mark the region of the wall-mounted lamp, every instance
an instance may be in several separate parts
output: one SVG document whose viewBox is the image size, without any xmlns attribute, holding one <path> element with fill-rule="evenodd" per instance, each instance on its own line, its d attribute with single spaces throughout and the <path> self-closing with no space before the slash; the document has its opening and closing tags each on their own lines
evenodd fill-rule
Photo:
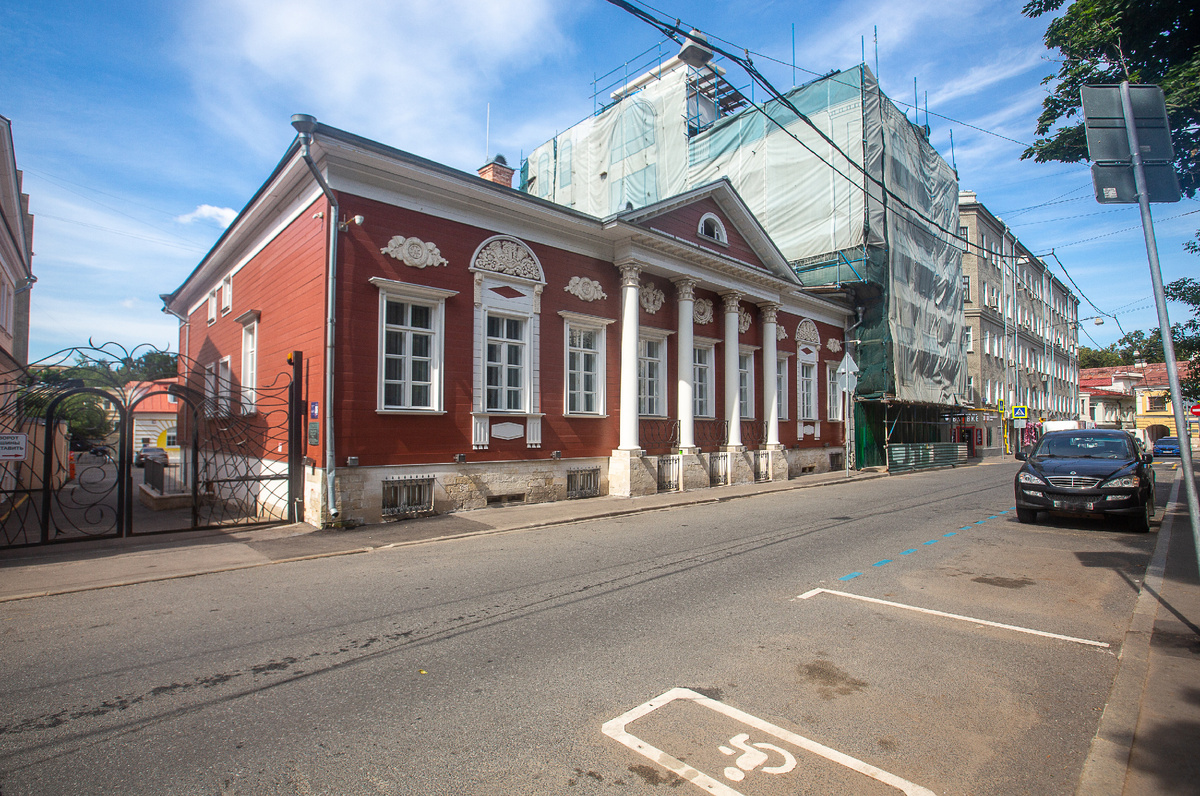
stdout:
<svg viewBox="0 0 1200 796">
<path fill-rule="evenodd" d="M 562 458 L 562 453 L 560 450 L 556 450 L 551 453 L 551 459 L 558 460 Z"/>
<path fill-rule="evenodd" d="M 362 226 L 365 220 L 364 216 L 360 215 L 355 215 L 348 221 L 339 222 L 339 231 L 347 231 L 349 227 L 350 223 L 352 223 L 356 226 Z"/>
<path fill-rule="evenodd" d="M 359 457 L 355 456 L 349 456 L 346 460 L 346 465 L 349 467 L 357 467 L 359 464 Z"/>
<path fill-rule="evenodd" d="M 454 455 L 454 463 L 461 464 L 465 463 L 465 453 L 458 453 Z"/>
</svg>

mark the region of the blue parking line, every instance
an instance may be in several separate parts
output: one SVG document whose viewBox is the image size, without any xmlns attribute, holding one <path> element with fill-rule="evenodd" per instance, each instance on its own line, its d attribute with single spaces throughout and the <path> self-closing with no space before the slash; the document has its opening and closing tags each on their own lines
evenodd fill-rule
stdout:
<svg viewBox="0 0 1200 796">
<path fill-rule="evenodd" d="M 986 522 L 986 518 L 985 520 L 980 520 L 973 524 L 977 525 L 982 524 Z"/>
<path fill-rule="evenodd" d="M 993 515 L 987 518 L 988 519 L 994 519 L 998 518 L 999 515 Z"/>
<path fill-rule="evenodd" d="M 949 532 L 944 534 L 943 535 L 944 538 L 952 537 L 958 534 L 956 533 L 958 532 Z"/>
<path fill-rule="evenodd" d="M 849 574 L 838 578 L 839 581 L 846 581 L 851 580 L 857 577 L 861 576 L 862 572 L 853 572 Z"/>
<path fill-rule="evenodd" d="M 902 555 L 908 555 L 917 552 L 917 550 L 915 549 L 909 549 L 901 552 Z"/>
<path fill-rule="evenodd" d="M 923 545 L 931 545 L 937 543 L 938 539 L 935 539 L 924 542 Z"/>
<path fill-rule="evenodd" d="M 960 531 L 969 531 L 974 526 L 965 526 L 967 527 L 960 528 Z"/>
<path fill-rule="evenodd" d="M 874 567 L 880 567 L 893 562 L 889 559 L 884 559 L 873 564 Z"/>
</svg>

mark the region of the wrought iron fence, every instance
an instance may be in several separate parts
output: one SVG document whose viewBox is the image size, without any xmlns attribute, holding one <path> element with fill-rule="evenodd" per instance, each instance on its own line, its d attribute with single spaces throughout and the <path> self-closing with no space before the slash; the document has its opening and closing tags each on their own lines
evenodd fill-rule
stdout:
<svg viewBox="0 0 1200 796">
<path fill-rule="evenodd" d="M 434 478 L 430 476 L 404 476 L 383 479 L 382 515 L 386 517 L 396 517 L 413 516 L 433 511 Z"/>
<path fill-rule="evenodd" d="M 742 420 L 740 428 L 743 445 L 749 448 L 756 448 L 762 446 L 766 440 L 766 434 L 767 422 L 758 420 Z"/>
<path fill-rule="evenodd" d="M 639 443 L 647 452 L 652 454 L 669 452 L 678 448 L 679 440 L 679 425 L 678 420 L 650 418 L 642 418 L 639 422 Z"/>
<path fill-rule="evenodd" d="M 709 466 L 709 476 L 710 486 L 722 486 L 730 484 L 732 472 L 732 453 L 728 451 L 710 453 Z"/>
<path fill-rule="evenodd" d="M 666 492 L 679 491 L 681 487 L 682 455 L 659 455 L 657 465 L 657 488 L 659 492 Z"/>
<path fill-rule="evenodd" d="M 755 480 L 757 483 L 768 482 L 772 480 L 772 472 L 771 468 L 772 458 L 772 452 L 768 450 L 755 450 L 753 454 Z"/>
<path fill-rule="evenodd" d="M 694 434 L 696 445 L 702 450 L 712 450 L 726 443 L 727 437 L 727 421 L 711 419 L 697 419 L 694 424 Z"/>
</svg>

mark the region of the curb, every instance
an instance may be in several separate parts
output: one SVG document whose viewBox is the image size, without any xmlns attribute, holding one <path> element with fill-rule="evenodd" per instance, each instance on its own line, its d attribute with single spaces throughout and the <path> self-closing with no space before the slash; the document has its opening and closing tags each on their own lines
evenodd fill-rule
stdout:
<svg viewBox="0 0 1200 796">
<path fill-rule="evenodd" d="M 510 527 L 484 529 L 463 533 L 449 534 L 414 540 L 382 543 L 378 545 L 263 561 L 252 562 L 177 573 L 127 578 L 115 582 L 38 591 L 0 597 L 0 604 L 44 597 L 58 596 L 140 584 L 195 577 L 203 575 L 251 569 L 268 566 L 372 552 L 473 537 L 525 531 L 643 513 L 668 510 L 682 506 L 713 504 L 789 491 L 871 480 L 896 475 L 906 475 L 911 473 L 887 473 L 886 471 L 803 483 L 783 482 L 776 488 L 759 489 L 738 494 L 716 496 L 684 492 L 676 493 L 681 499 L 659 506 L 646 506 L 615 509 L 568 518 L 524 522 Z M 690 499 L 684 496 L 692 494 L 697 496 Z"/>
<path fill-rule="evenodd" d="M 1146 689 L 1152 636 L 1159 608 L 1159 599 L 1175 516 L 1175 512 L 1164 512 L 1153 556 L 1147 570 L 1118 655 L 1118 669 L 1081 773 L 1075 796 L 1119 796 L 1123 793 L 1134 742 L 1133 728 L 1137 727 L 1143 693 Z M 1175 507 L 1182 481 L 1177 477 L 1167 504 Z"/>
</svg>

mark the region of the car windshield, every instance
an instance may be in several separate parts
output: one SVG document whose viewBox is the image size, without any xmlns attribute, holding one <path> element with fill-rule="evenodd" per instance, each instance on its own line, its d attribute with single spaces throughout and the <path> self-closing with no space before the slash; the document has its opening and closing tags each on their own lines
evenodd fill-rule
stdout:
<svg viewBox="0 0 1200 796">
<path fill-rule="evenodd" d="M 1065 435 L 1044 438 L 1033 453 L 1034 458 L 1080 458 L 1129 459 L 1131 455 L 1128 443 L 1121 439 L 1079 435 Z"/>
<path fill-rule="evenodd" d="M 1156 444 L 1165 445 L 1174 445 L 1178 444 L 1178 439 L 1175 437 L 1163 437 L 1158 440 Z"/>
</svg>

